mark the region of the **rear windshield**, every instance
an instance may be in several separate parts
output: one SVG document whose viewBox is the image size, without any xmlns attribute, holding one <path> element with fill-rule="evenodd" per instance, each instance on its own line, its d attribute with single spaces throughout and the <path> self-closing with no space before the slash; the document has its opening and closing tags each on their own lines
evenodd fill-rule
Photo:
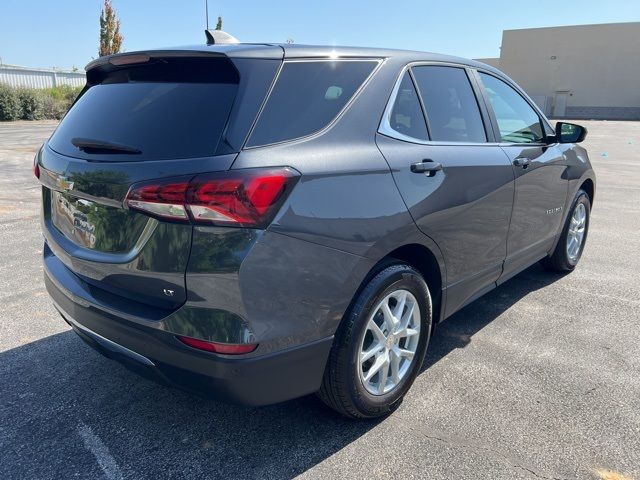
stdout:
<svg viewBox="0 0 640 480">
<path fill-rule="evenodd" d="M 75 157 L 106 161 L 132 161 L 203 157 L 214 155 L 223 132 L 238 89 L 239 77 L 231 62 L 225 58 L 177 58 L 156 58 L 142 64 L 123 67 L 107 66 L 88 73 L 89 88 L 83 93 L 65 117 L 49 142 L 50 147 L 59 153 Z"/>
<path fill-rule="evenodd" d="M 377 61 L 341 61 L 291 61 L 284 64 L 273 90 L 248 142 L 247 146 L 257 146 L 275 143 L 302 137 L 321 130 L 333 120 L 348 102 L 377 65 Z"/>
</svg>

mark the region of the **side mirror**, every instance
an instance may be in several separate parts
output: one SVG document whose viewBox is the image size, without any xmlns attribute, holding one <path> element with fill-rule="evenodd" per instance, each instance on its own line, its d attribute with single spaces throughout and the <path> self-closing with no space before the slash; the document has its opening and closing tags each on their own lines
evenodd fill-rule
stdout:
<svg viewBox="0 0 640 480">
<path fill-rule="evenodd" d="M 587 134 L 587 128 L 574 124 L 563 122 L 557 122 L 555 128 L 557 141 L 560 143 L 578 143 L 582 142 L 585 138 Z"/>
</svg>

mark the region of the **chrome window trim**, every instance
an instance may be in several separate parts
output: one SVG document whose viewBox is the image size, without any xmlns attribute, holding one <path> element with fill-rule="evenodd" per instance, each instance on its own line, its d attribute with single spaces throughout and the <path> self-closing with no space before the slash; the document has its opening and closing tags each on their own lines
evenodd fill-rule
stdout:
<svg viewBox="0 0 640 480">
<path fill-rule="evenodd" d="M 387 103 L 378 129 L 378 133 L 389 137 L 408 142 L 422 145 L 445 146 L 494 146 L 500 144 L 497 142 L 463 142 L 423 140 L 408 136 L 396 131 L 391 127 L 390 120 L 391 114 L 400 85 L 404 77 L 405 73 L 415 66 L 440 66 L 458 68 L 465 70 L 465 75 L 468 68 L 476 68 L 468 65 L 448 62 L 428 61 L 415 61 L 404 66 L 395 82 L 391 95 Z M 476 94 L 471 83 L 471 79 L 469 79 L 470 84 L 474 97 Z M 482 115 L 479 104 L 478 106 L 479 112 Z M 486 127 L 484 124 L 485 132 L 487 136 Z"/>
<path fill-rule="evenodd" d="M 530 147 L 541 146 L 547 146 L 554 145 L 542 142 L 530 143 L 516 143 L 499 141 L 475 142 L 463 142 L 423 140 L 408 136 L 394 130 L 390 124 L 390 117 L 400 85 L 406 72 L 414 66 L 445 66 L 465 69 L 474 69 L 479 73 L 481 72 L 489 74 L 501 80 L 514 89 L 529 105 L 532 108 L 547 127 L 552 128 L 547 118 L 543 115 L 538 107 L 524 94 L 521 89 L 507 78 L 492 71 L 479 67 L 468 65 L 448 62 L 428 61 L 415 61 L 409 63 L 403 67 L 398 76 L 391 94 L 387 103 L 377 133 L 399 140 L 422 145 L 445 146 L 499 146 L 503 147 L 512 146 L 526 146 Z M 479 87 L 484 88 L 484 84 Z"/>
<path fill-rule="evenodd" d="M 496 144 L 501 147 L 547 147 L 555 145 L 557 143 L 550 143 L 550 144 L 542 142 L 528 143 L 524 142 L 520 143 L 500 142 Z"/>
<path fill-rule="evenodd" d="M 386 136 L 413 143 L 423 144 L 427 144 L 425 140 L 415 138 L 401 133 L 395 130 L 391 127 L 390 120 L 392 112 L 399 89 L 402 82 L 409 69 L 409 64 L 403 68 L 394 85 L 392 92 L 385 108 L 381 122 L 379 126 L 378 132 Z M 426 124 L 426 118 L 425 121 L 425 129 L 427 129 Z M 411 78 L 412 86 L 414 81 Z M 414 84 L 414 89 L 416 88 Z"/>
</svg>

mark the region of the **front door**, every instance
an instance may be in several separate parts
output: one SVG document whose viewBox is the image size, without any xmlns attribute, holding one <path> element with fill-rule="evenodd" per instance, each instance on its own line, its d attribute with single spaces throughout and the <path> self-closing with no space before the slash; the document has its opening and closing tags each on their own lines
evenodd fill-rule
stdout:
<svg viewBox="0 0 640 480">
<path fill-rule="evenodd" d="M 565 172 L 567 167 L 561 148 L 556 144 L 545 144 L 546 132 L 542 120 L 528 102 L 512 87 L 496 77 L 486 73 L 479 73 L 494 114 L 501 138 L 501 146 L 512 163 L 515 176 L 515 193 L 512 218 L 507 243 L 507 257 L 501 282 L 545 256 L 553 245 L 556 236 L 560 230 L 568 188 Z"/>
<path fill-rule="evenodd" d="M 377 138 L 378 145 L 390 166 L 401 194 L 420 230 L 436 242 L 442 251 L 446 266 L 446 284 L 447 298 L 445 315 L 449 315 L 476 296 L 493 287 L 501 272 L 506 253 L 506 240 L 514 193 L 514 173 L 508 158 L 496 143 L 488 143 L 493 133 L 486 129 L 472 85 L 465 69 L 451 66 L 426 65 L 413 67 L 396 88 L 395 100 L 386 113 L 380 133 Z M 422 102 L 427 121 L 420 106 Z"/>
</svg>

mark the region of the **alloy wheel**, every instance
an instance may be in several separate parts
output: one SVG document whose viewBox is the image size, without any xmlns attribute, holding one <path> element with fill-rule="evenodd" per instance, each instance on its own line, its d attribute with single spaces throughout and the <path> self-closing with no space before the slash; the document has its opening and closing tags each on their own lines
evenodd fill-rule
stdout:
<svg viewBox="0 0 640 480">
<path fill-rule="evenodd" d="M 414 295 L 406 290 L 401 289 L 388 294 L 375 308 L 369 319 L 361 342 L 358 361 L 359 377 L 365 389 L 373 395 L 382 395 L 390 392 L 399 385 L 411 367 L 419 343 L 421 318 L 419 305 Z"/>
<path fill-rule="evenodd" d="M 567 236 L 566 249 L 567 255 L 572 262 L 577 261 L 585 235 L 586 228 L 587 214 L 585 205 L 583 203 L 579 203 L 576 207 L 572 215 Z"/>
</svg>

